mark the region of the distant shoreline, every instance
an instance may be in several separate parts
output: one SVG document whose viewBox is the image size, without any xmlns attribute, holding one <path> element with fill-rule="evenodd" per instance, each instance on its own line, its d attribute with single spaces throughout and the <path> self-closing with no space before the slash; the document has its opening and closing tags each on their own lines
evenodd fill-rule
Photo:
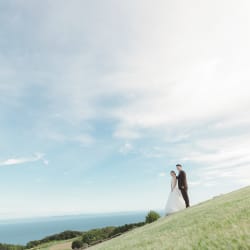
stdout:
<svg viewBox="0 0 250 250">
<path fill-rule="evenodd" d="M 45 217 L 22 219 L 15 219 L 0 221 L 0 243 L 24 245 L 31 241 L 35 240 L 39 240 L 45 237 L 68 230 L 81 231 L 90 230 L 96 228 L 101 228 L 107 226 L 120 226 L 126 224 L 139 222 L 144 221 L 147 211 L 134 212 L 130 211 L 126 212 L 107 213 L 99 214 L 89 214 L 73 215 L 59 216 Z M 20 232 L 22 232 L 22 236 L 20 236 Z"/>
<path fill-rule="evenodd" d="M 57 219 L 69 217 L 80 217 L 78 216 L 87 217 L 105 216 L 114 215 L 132 214 L 139 213 L 145 213 L 149 211 L 147 210 L 136 210 L 134 211 L 127 211 L 113 212 L 109 212 L 91 213 L 81 213 L 71 214 L 53 215 L 47 215 L 35 216 L 25 217 L 7 218 L 0 218 L 0 224 L 2 223 L 14 221 L 16 222 L 23 221 L 41 220 L 52 219 L 54 218 Z M 159 209 L 155 211 L 164 211 Z"/>
</svg>

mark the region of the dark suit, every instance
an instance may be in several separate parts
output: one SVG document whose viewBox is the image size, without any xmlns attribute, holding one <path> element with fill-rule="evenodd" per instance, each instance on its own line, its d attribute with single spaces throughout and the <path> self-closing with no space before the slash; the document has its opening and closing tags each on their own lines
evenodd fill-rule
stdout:
<svg viewBox="0 0 250 250">
<path fill-rule="evenodd" d="M 187 208 L 188 206 L 189 208 L 189 202 L 188 191 L 187 193 L 188 188 L 186 174 L 182 169 L 179 173 L 178 177 L 177 175 L 178 182 L 178 186 L 181 192 Z"/>
</svg>

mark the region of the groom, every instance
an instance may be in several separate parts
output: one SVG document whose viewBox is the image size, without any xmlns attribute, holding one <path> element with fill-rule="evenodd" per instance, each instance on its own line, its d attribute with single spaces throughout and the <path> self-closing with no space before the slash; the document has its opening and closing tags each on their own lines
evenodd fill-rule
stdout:
<svg viewBox="0 0 250 250">
<path fill-rule="evenodd" d="M 179 175 L 177 176 L 178 182 L 178 186 L 181 192 L 186 205 L 186 207 L 187 207 L 191 206 L 189 204 L 189 199 L 187 191 L 188 189 L 186 174 L 182 169 L 182 165 L 181 164 L 177 164 L 176 167 L 179 172 Z"/>
</svg>

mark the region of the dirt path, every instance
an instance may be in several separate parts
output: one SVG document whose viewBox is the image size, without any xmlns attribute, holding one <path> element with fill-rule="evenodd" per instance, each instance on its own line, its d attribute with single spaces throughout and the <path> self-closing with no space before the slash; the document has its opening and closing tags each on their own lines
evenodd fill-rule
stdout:
<svg viewBox="0 0 250 250">
<path fill-rule="evenodd" d="M 72 242 L 64 242 L 66 243 L 62 243 L 54 245 L 50 247 L 49 246 L 49 250 L 71 250 L 71 246 Z"/>
</svg>

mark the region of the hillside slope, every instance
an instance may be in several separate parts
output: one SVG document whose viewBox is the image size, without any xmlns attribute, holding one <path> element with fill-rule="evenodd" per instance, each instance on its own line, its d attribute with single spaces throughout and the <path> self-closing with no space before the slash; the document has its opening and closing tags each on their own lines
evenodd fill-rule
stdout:
<svg viewBox="0 0 250 250">
<path fill-rule="evenodd" d="M 153 249 L 158 250 L 163 249 L 186 250 L 184 249 L 203 250 L 223 249 L 228 250 L 233 249 L 250 250 L 250 186 L 243 189 L 218 197 L 165 218 L 160 219 L 156 222 L 134 230 L 119 237 L 95 246 L 87 249 L 96 250 L 118 250 L 125 249 L 130 250 L 141 249 L 146 250 Z"/>
</svg>

